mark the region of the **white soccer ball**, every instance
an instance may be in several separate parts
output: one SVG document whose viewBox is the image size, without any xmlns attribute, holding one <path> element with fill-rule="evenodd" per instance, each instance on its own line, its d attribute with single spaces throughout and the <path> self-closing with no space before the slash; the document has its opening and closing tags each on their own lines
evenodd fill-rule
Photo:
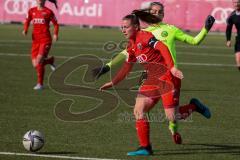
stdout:
<svg viewBox="0 0 240 160">
<path fill-rule="evenodd" d="M 35 152 L 39 150 L 44 146 L 44 142 L 45 142 L 43 134 L 40 132 L 35 130 L 31 130 L 29 131 L 24 135 L 23 140 L 23 144 L 24 148 L 28 151 Z"/>
</svg>

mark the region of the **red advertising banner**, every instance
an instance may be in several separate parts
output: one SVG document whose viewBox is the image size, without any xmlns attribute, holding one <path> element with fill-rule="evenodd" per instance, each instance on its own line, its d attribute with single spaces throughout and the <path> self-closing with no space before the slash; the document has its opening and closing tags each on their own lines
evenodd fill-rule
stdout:
<svg viewBox="0 0 240 160">
<path fill-rule="evenodd" d="M 58 0 L 59 5 L 59 9 L 57 10 L 53 7 L 55 6 L 48 1 L 46 5 L 54 11 L 58 19 L 60 24 L 75 25 L 85 25 L 108 26 L 119 26 L 123 16 L 130 13 L 134 9 L 147 7 L 152 0 Z M 203 26 L 205 18 L 210 14 L 216 18 L 216 23 L 214 26 L 213 30 L 218 31 L 224 31 L 226 26 L 226 20 L 229 14 L 233 11 L 232 4 L 232 0 L 160 0 L 165 6 L 165 16 L 164 21 L 167 23 L 172 24 L 183 29 L 195 30 L 199 30 Z M 17 21 L 22 22 L 24 19 L 29 8 L 35 6 L 35 0 L 0 0 L 0 22 L 4 22 Z"/>
</svg>

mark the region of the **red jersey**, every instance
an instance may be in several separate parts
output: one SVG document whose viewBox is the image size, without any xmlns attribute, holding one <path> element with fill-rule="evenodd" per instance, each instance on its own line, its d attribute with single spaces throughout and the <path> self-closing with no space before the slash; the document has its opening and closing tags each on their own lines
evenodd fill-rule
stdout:
<svg viewBox="0 0 240 160">
<path fill-rule="evenodd" d="M 52 40 L 49 28 L 50 28 L 50 22 L 52 22 L 54 26 L 54 34 L 57 35 L 58 35 L 59 26 L 57 22 L 56 18 L 53 12 L 53 11 L 46 7 L 42 7 L 44 8 L 41 10 L 40 10 L 36 7 L 32 8 L 28 11 L 28 14 L 24 24 L 24 31 L 27 32 L 30 23 L 32 20 L 33 26 L 32 38 L 33 42 L 38 42 L 42 43 L 51 42 Z"/>
<path fill-rule="evenodd" d="M 146 71 L 147 69 L 148 72 L 148 78 L 153 77 L 154 79 L 157 75 L 157 77 L 161 77 L 163 75 L 168 76 L 166 77 L 171 76 L 170 71 L 170 69 L 175 66 L 174 65 L 171 55 L 166 45 L 165 45 L 160 41 L 157 40 L 152 34 L 152 33 L 144 31 L 138 31 L 138 32 L 134 41 L 129 42 L 127 49 L 128 55 L 128 57 L 123 67 L 122 68 L 113 79 L 112 82 L 115 84 L 122 80 L 129 72 L 131 70 L 132 64 L 131 62 L 135 63 L 137 62 L 143 64 Z"/>
<path fill-rule="evenodd" d="M 153 35 L 152 33 L 144 31 L 139 31 L 136 36 L 136 37 L 135 41 L 130 41 L 127 48 L 128 55 L 127 62 L 136 62 L 144 64 L 146 63 L 159 64 L 163 65 L 169 68 L 169 69 L 173 67 L 172 59 L 169 54 L 170 53 L 166 46 L 160 41 L 157 41 L 157 40 Z"/>
</svg>

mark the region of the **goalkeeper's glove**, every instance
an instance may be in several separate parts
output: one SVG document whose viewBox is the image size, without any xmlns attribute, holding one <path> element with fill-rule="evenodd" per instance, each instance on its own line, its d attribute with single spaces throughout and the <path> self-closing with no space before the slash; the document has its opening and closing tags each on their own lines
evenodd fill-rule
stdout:
<svg viewBox="0 0 240 160">
<path fill-rule="evenodd" d="M 108 65 L 104 65 L 106 66 L 94 68 L 92 71 L 92 73 L 93 77 L 97 79 L 104 74 L 110 71 L 110 67 Z"/>
<path fill-rule="evenodd" d="M 215 21 L 215 18 L 213 16 L 209 15 L 208 16 L 205 21 L 205 27 L 208 32 L 210 31 Z"/>
</svg>

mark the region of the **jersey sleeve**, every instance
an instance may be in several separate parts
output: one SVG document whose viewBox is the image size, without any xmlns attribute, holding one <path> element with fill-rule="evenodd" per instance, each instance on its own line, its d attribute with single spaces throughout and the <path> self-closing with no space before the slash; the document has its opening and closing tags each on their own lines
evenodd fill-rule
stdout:
<svg viewBox="0 0 240 160">
<path fill-rule="evenodd" d="M 171 54 L 168 48 L 164 43 L 160 41 L 156 41 L 154 44 L 154 48 L 160 52 L 162 57 L 163 57 L 164 60 L 168 68 L 171 69 L 173 66 L 174 68 L 174 62 L 172 58 Z"/>
<path fill-rule="evenodd" d="M 226 34 L 226 40 L 229 41 L 231 40 L 232 29 L 233 25 L 232 16 L 229 16 L 227 20 Z"/>
<path fill-rule="evenodd" d="M 31 9 L 30 9 L 27 14 L 26 18 L 24 22 L 24 31 L 27 32 L 31 21 L 32 21 L 32 14 Z"/>
<path fill-rule="evenodd" d="M 131 70 L 133 65 L 133 63 L 131 63 L 125 62 L 121 68 L 118 72 L 113 78 L 112 81 L 113 85 L 115 85 L 124 79 L 128 74 Z"/>
<path fill-rule="evenodd" d="M 59 25 L 54 13 L 51 11 L 50 16 L 50 21 L 53 23 L 54 27 L 54 35 L 57 35 L 58 37 L 59 29 Z"/>
<path fill-rule="evenodd" d="M 128 53 L 126 49 L 116 55 L 111 61 L 106 64 L 108 66 L 111 68 L 111 67 L 119 64 L 124 61 L 127 57 Z"/>
<path fill-rule="evenodd" d="M 175 38 L 180 41 L 187 43 L 187 44 L 196 45 L 200 44 L 202 40 L 206 37 L 207 33 L 207 31 L 204 26 L 201 31 L 194 37 L 188 34 L 184 33 L 181 29 L 177 28 L 175 28 Z"/>
</svg>

